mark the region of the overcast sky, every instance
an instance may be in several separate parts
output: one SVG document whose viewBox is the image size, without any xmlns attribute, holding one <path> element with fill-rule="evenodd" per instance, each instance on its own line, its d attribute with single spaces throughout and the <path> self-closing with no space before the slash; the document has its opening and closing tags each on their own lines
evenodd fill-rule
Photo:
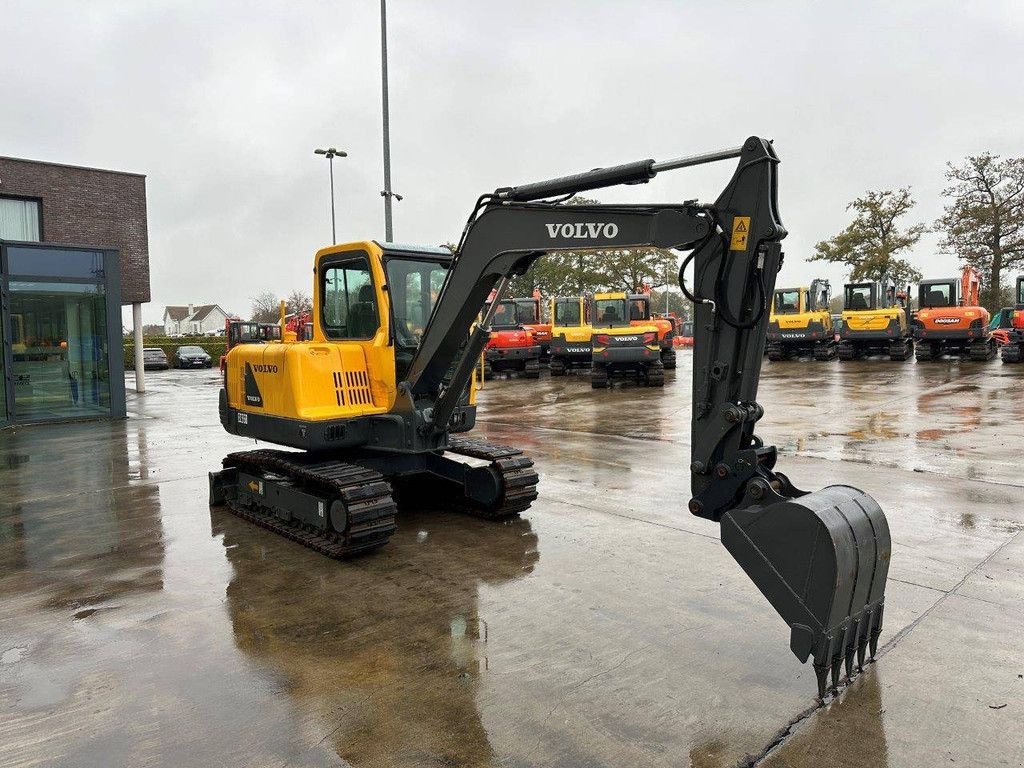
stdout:
<svg viewBox="0 0 1024 768">
<path fill-rule="evenodd" d="M 804 262 L 816 243 L 849 223 L 846 203 L 866 190 L 911 185 L 918 205 L 910 221 L 933 221 L 941 212 L 944 162 L 986 150 L 1015 157 L 1024 154 L 1024 102 L 1019 83 L 1024 62 L 1024 16 L 1020 2 L 701 2 L 577 1 L 513 2 L 388 0 L 393 188 L 405 197 L 395 208 L 395 240 L 435 245 L 456 239 L 477 194 L 499 187 L 647 157 L 663 159 L 739 144 L 750 134 L 774 138 L 781 160 L 780 209 L 789 234 L 780 285 L 801 283 L 819 274 L 842 283 L 843 270 Z M 379 6 L 377 2 L 57 2 L 2 0 L 4 39 L 0 52 L 0 154 L 146 173 L 153 298 L 143 317 L 157 323 L 167 303 L 215 303 L 246 316 L 255 293 L 311 288 L 311 256 L 331 239 L 327 160 L 313 155 L 314 147 L 334 145 L 350 154 L 335 162 L 339 241 L 383 237 Z M 649 185 L 602 192 L 603 201 L 675 201 L 714 198 L 734 170 L 730 162 L 662 175 Z M 937 237 L 928 236 L 912 256 L 926 276 L 955 272 L 956 259 L 936 253 Z"/>
</svg>

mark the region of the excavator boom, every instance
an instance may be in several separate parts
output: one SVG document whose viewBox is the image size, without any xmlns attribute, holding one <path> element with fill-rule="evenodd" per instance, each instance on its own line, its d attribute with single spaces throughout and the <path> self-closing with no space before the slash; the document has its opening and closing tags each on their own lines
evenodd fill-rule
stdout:
<svg viewBox="0 0 1024 768">
<path fill-rule="evenodd" d="M 682 287 L 695 304 L 695 328 L 690 512 L 720 523 L 724 545 L 791 628 L 791 650 L 802 661 L 813 658 L 821 696 L 830 670 L 835 691 L 845 661 L 847 678 L 852 677 L 854 656 L 862 666 L 867 651 L 874 655 L 881 626 L 891 543 L 886 519 L 875 500 L 856 488 L 835 485 L 813 493 L 797 490 L 783 474 L 774 471 L 778 452 L 753 434 L 764 411 L 756 399 L 768 320 L 768 305 L 782 261 L 781 240 L 786 236 L 777 205 L 777 156 L 770 142 L 753 136 L 740 147 L 661 163 L 648 160 L 517 187 L 501 188 L 481 199 L 466 228 L 440 298 L 404 385 L 412 397 L 432 400 L 424 430 L 444 432 L 486 339 L 488 317 L 465 342 L 474 316 L 496 283 L 499 297 L 511 276 L 523 274 L 538 257 L 550 251 L 653 246 L 691 251 L 682 268 L 693 262 L 696 279 L 693 293 Z M 713 204 L 690 202 L 674 205 L 564 205 L 543 200 L 620 184 L 645 183 L 659 172 L 738 157 L 736 173 Z"/>
</svg>

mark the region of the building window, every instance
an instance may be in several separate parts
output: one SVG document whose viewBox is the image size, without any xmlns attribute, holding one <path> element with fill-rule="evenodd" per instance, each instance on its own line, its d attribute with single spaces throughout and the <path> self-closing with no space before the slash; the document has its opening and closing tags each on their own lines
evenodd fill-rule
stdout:
<svg viewBox="0 0 1024 768">
<path fill-rule="evenodd" d="M 0 197 L 0 239 L 36 242 L 40 241 L 40 201 L 32 200 Z"/>
</svg>

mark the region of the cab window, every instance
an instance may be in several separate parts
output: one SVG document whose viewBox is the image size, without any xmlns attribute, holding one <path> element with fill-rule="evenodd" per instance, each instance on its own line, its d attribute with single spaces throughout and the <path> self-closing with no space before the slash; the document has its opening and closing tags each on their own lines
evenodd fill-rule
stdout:
<svg viewBox="0 0 1024 768">
<path fill-rule="evenodd" d="M 632 321 L 641 321 L 647 319 L 647 302 L 643 299 L 630 300 L 630 315 L 629 319 Z"/>
<path fill-rule="evenodd" d="M 414 348 L 418 346 L 435 305 L 447 272 L 447 266 L 441 263 L 408 259 L 388 258 L 385 265 L 391 302 L 395 342 L 399 347 Z"/>
<path fill-rule="evenodd" d="M 323 299 L 322 320 L 326 337 L 332 339 L 352 339 L 369 340 L 376 334 L 380 324 L 370 266 L 367 257 L 359 257 L 344 262 L 331 264 L 322 271 L 321 292 Z"/>
<path fill-rule="evenodd" d="M 516 316 L 520 324 L 534 324 L 538 322 L 536 307 L 535 302 L 527 300 L 516 301 Z"/>
<path fill-rule="evenodd" d="M 555 325 L 566 326 L 575 326 L 581 324 L 580 301 L 575 301 L 556 302 L 554 309 L 554 321 Z"/>
<path fill-rule="evenodd" d="M 775 314 L 799 313 L 799 305 L 800 295 L 799 291 L 778 291 L 775 295 L 775 306 L 774 308 Z"/>
<path fill-rule="evenodd" d="M 919 303 L 921 307 L 952 307 L 955 303 L 954 299 L 955 295 L 953 283 L 921 285 L 919 295 Z"/>
<path fill-rule="evenodd" d="M 868 285 L 860 285 L 858 286 L 847 286 L 845 290 L 845 307 L 849 310 L 866 310 L 873 309 L 872 286 Z"/>
<path fill-rule="evenodd" d="M 595 308 L 594 316 L 597 323 L 620 323 L 624 321 L 626 310 L 626 301 L 622 299 L 605 299 L 603 300 L 595 300 L 594 306 Z"/>
</svg>

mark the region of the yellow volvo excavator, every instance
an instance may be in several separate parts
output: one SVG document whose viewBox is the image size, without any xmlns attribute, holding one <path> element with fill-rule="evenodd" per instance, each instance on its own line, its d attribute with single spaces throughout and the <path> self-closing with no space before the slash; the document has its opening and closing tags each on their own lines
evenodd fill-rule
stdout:
<svg viewBox="0 0 1024 768">
<path fill-rule="evenodd" d="M 593 330 L 589 318 L 590 297 L 582 296 L 555 297 L 550 300 L 551 336 L 551 357 L 549 365 L 551 376 L 564 376 L 568 369 L 590 367 L 592 354 L 591 341 Z"/>
<path fill-rule="evenodd" d="M 810 356 L 817 360 L 832 360 L 836 355 L 836 345 L 830 308 L 831 291 L 829 281 L 822 279 L 814 279 L 809 288 L 776 289 L 773 299 L 767 334 L 767 357 L 773 361 L 782 361 L 791 357 Z"/>
<path fill-rule="evenodd" d="M 645 160 L 517 187 L 503 187 L 478 199 L 455 252 L 366 241 L 322 248 L 315 257 L 313 332 L 311 341 L 234 347 L 227 356 L 219 419 L 228 432 L 296 450 L 260 449 L 231 453 L 210 477 L 211 505 L 227 504 L 237 515 L 327 555 L 342 558 L 382 547 L 395 529 L 395 513 L 401 503 L 450 507 L 493 519 L 523 512 L 537 496 L 538 475 L 521 451 L 466 437 L 476 418 L 474 371 L 487 340 L 491 317 L 513 276 L 522 275 L 545 252 L 654 247 L 687 250 L 679 281 L 695 307 L 689 512 L 720 524 L 722 543 L 788 624 L 791 650 L 802 662 L 812 657 L 822 697 L 830 670 L 834 693 L 845 661 L 847 679 L 875 649 L 882 623 L 890 544 L 886 519 L 875 500 L 858 489 L 838 484 L 813 492 L 798 490 L 775 466 L 778 453 L 753 433 L 764 412 L 757 394 L 771 296 L 782 257 L 783 228 L 777 207 L 777 157 L 770 142 L 753 136 L 740 147 L 661 162 Z M 660 172 L 728 159 L 739 159 L 732 179 L 713 203 L 562 205 L 572 195 L 589 190 L 646 182 Z M 681 276 L 692 261 L 697 279 L 691 293 Z M 493 288 L 497 293 L 480 323 L 473 327 Z"/>
</svg>

